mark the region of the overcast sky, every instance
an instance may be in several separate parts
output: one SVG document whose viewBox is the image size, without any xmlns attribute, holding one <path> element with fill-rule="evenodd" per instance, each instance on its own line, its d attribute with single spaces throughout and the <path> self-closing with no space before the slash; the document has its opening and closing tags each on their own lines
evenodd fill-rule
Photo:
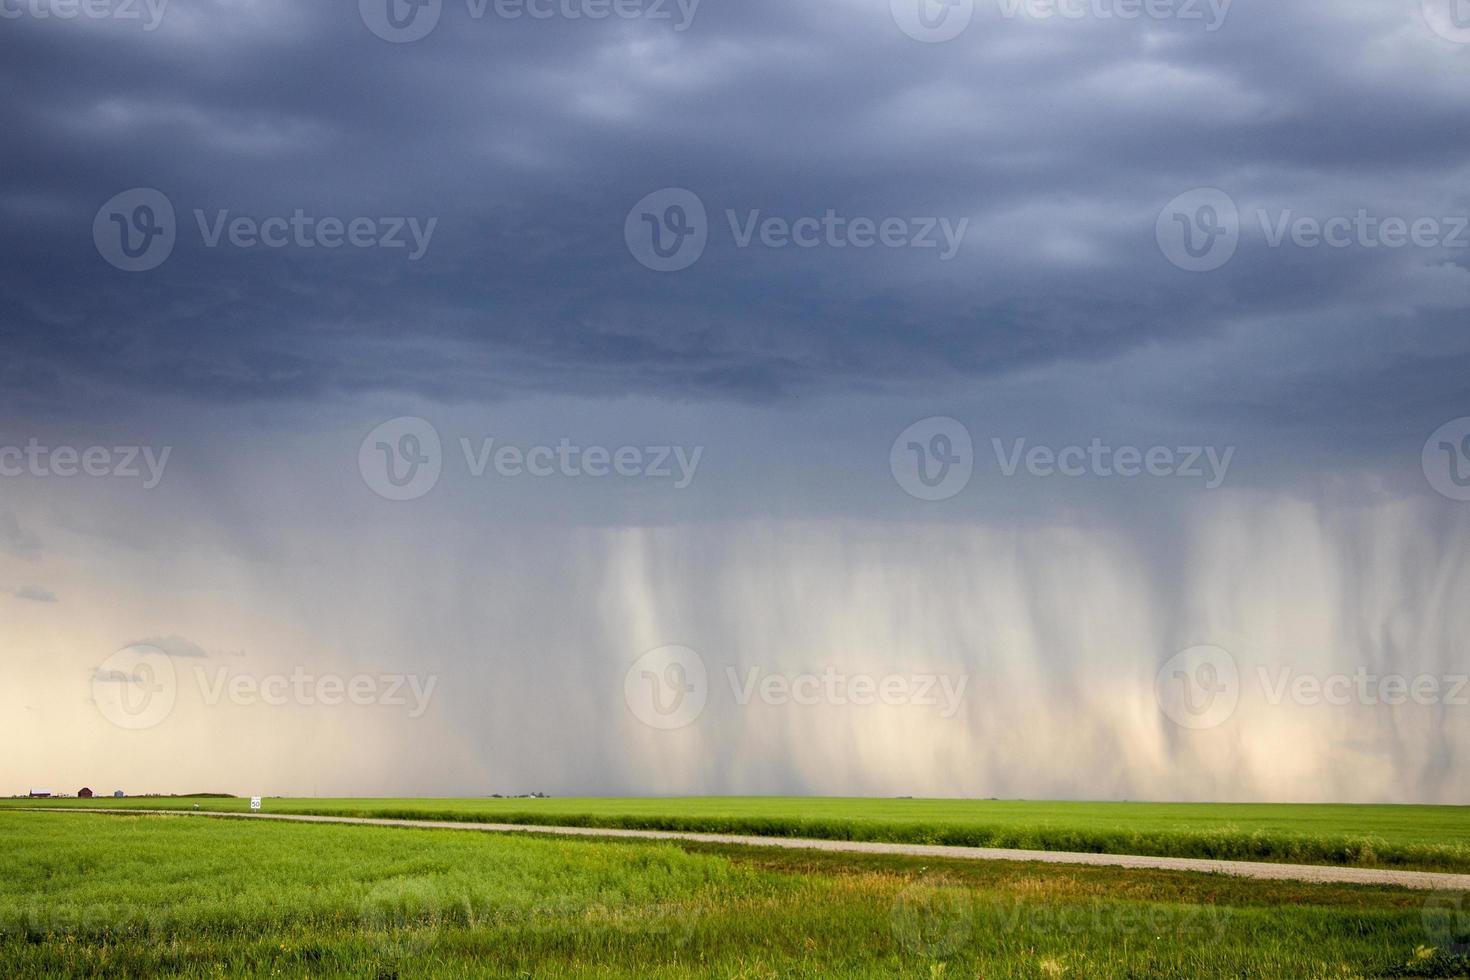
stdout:
<svg viewBox="0 0 1470 980">
<path fill-rule="evenodd" d="M 0 658 L 0 739 L 0 788 L 399 794 L 767 792 L 1468 802 L 1470 589 L 1470 10 L 1457 0 L 825 0 L 344 0 L 307 4 L 268 0 L 0 0 Z M 359 704 L 318 685 L 361 680 Z M 867 677 L 891 694 L 860 704 Z"/>
</svg>

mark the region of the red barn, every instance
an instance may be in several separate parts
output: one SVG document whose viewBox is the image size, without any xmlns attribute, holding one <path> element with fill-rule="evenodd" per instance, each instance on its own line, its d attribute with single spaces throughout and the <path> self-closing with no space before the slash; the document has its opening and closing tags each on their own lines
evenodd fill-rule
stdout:
<svg viewBox="0 0 1470 980">
<path fill-rule="evenodd" d="M 93 791 L 89 788 L 84 787 L 76 794 L 80 798 L 93 798 Z"/>
</svg>

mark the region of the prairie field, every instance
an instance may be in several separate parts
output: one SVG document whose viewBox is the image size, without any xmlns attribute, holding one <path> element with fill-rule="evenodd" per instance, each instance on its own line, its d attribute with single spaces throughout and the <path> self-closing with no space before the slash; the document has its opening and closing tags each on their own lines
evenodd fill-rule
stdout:
<svg viewBox="0 0 1470 980">
<path fill-rule="evenodd" d="M 1470 807 L 1394 805 L 1105 803 L 975 800 L 761 797 L 687 797 L 683 798 L 598 798 L 266 799 L 266 811 L 277 813 L 649 829 L 929 844 L 978 846 L 1466 872 L 1470 870 Z M 0 805 L 83 806 L 247 812 L 248 799 L 228 797 L 138 797 L 43 801 L 7 800 Z"/>
<path fill-rule="evenodd" d="M 138 814 L 5 812 L 0 820 L 0 974 L 9 977 L 155 976 L 548 977 L 806 977 L 1163 978 L 1462 977 L 1470 974 L 1463 898 L 1397 888 L 1256 881 L 1189 873 L 790 851 L 771 848 L 599 840 Z"/>
</svg>

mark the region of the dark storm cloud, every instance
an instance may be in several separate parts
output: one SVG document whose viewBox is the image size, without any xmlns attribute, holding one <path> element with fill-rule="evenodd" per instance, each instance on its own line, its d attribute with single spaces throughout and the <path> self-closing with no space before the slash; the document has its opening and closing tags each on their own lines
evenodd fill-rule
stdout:
<svg viewBox="0 0 1470 980">
<path fill-rule="evenodd" d="M 1414 3 L 1277 4 L 1238 0 L 1217 32 L 1187 22 L 1009 21 L 983 0 L 968 31 L 943 45 L 911 41 L 877 0 L 816 5 L 704 0 L 686 31 L 657 21 L 471 18 L 463 2 L 447 2 L 435 32 L 417 43 L 388 44 L 366 29 L 356 4 L 173 2 L 156 32 L 120 22 L 0 21 L 0 126 L 7 138 L 0 178 L 0 332 L 7 355 L 0 373 L 10 411 L 58 413 L 136 394 L 237 401 L 394 390 L 459 401 L 539 391 L 759 400 L 850 388 L 916 389 L 1058 363 L 1098 363 L 1155 345 L 1177 352 L 1161 413 L 1412 430 L 1462 413 L 1470 345 L 1459 330 L 1470 289 L 1466 249 L 1267 249 L 1254 213 L 1438 216 L 1470 212 L 1462 174 L 1470 143 L 1465 51 L 1431 33 Z M 431 241 L 417 262 L 405 250 L 204 248 L 193 211 L 267 218 L 301 209 L 314 216 L 437 218 Z M 725 214 L 969 218 L 963 246 L 950 262 L 922 249 L 736 248 Z M 1174 195 L 1205 185 L 1226 189 L 1240 206 L 1245 234 L 1235 260 L 1207 275 L 1174 269 L 1155 242 L 1154 219 Z M 623 244 L 623 222 L 634 202 L 663 186 L 693 189 L 710 212 L 710 247 L 693 268 L 663 275 L 640 267 Z M 131 275 L 108 266 L 92 245 L 92 220 L 102 202 L 131 187 L 159 188 L 178 211 L 179 244 L 161 268 Z M 1259 362 L 1262 347 L 1290 357 L 1291 370 Z"/>
</svg>

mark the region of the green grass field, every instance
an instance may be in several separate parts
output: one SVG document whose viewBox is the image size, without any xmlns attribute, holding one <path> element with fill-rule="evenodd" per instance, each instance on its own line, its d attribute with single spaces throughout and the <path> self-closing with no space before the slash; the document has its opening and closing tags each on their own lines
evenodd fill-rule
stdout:
<svg viewBox="0 0 1470 980">
<path fill-rule="evenodd" d="M 680 830 L 917 843 L 1006 847 L 1470 872 L 1470 807 L 1362 805 L 1186 804 L 803 798 L 708 797 L 649 799 L 267 799 L 269 812 Z M 244 812 L 249 805 L 246 799 L 144 798 L 48 801 L 44 805 L 201 809 Z M 0 802 L 6 805 L 32 805 L 24 800 Z"/>
<path fill-rule="evenodd" d="M 1276 883 L 1183 873 L 942 860 L 630 841 L 600 841 L 353 826 L 330 826 L 140 815 L 59 814 L 0 811 L 0 976 L 204 976 L 788 977 L 1179 978 L 1470 977 L 1467 919 L 1450 898 L 1394 888 Z"/>
</svg>

